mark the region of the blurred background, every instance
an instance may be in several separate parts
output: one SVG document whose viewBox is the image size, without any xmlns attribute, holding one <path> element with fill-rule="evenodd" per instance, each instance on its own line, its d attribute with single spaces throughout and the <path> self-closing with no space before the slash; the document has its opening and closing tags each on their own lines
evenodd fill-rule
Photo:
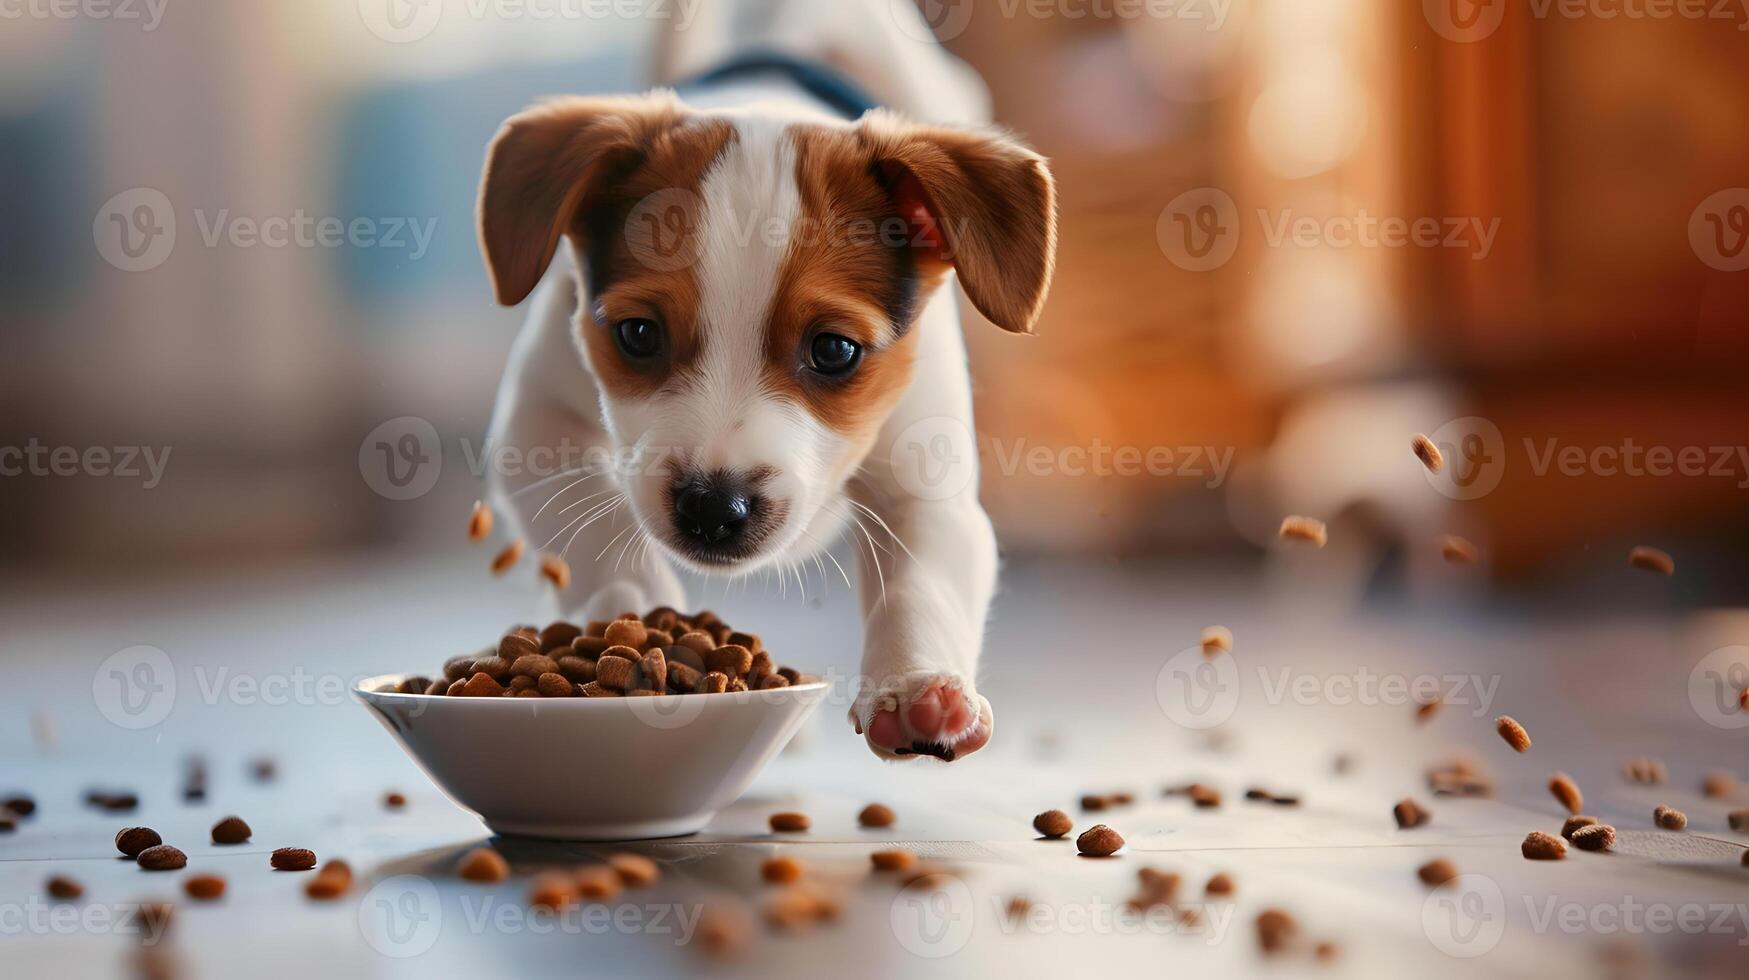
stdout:
<svg viewBox="0 0 1749 980">
<path fill-rule="evenodd" d="M 1647 601 L 1697 604 L 1749 600 L 1749 580 L 1723 571 L 1749 541 L 1749 14 L 1739 7 L 1603 16 L 1600 9 L 1461 0 L 923 1 L 938 36 L 989 82 L 997 118 L 1051 158 L 1061 189 L 1061 252 L 1040 336 L 1021 339 L 969 322 L 988 502 L 1008 557 L 1223 565 L 1270 580 L 1270 544 L 1283 513 L 1330 520 L 1333 552 L 1318 580 L 1332 596 L 1494 594 L 1598 601 L 1633 586 L 1622 573 L 1629 547 L 1650 543 L 1678 555 L 1679 576 Z M 471 209 L 484 145 L 500 121 L 539 95 L 639 88 L 664 4 L 627 19 L 605 4 L 333 0 L 17 1 L 0 21 L 0 448 L 0 579 L 17 582 L 163 579 L 334 555 L 458 556 L 496 383 L 523 312 L 494 306 L 475 244 Z M 1445 568 L 1435 542 L 1449 531 L 1477 542 L 1479 568 Z M 1430 479 L 1408 450 L 1417 431 L 1446 446 L 1447 472 Z"/>
</svg>

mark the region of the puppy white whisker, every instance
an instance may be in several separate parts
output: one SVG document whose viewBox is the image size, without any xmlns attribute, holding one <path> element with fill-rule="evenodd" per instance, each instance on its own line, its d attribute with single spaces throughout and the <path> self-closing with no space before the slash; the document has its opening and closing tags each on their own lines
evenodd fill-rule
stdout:
<svg viewBox="0 0 1749 980">
<path fill-rule="evenodd" d="M 558 480 L 582 474 L 594 475 L 602 471 L 586 465 L 581 467 L 560 471 L 541 478 L 504 495 L 504 499 L 513 500 Z"/>
<path fill-rule="evenodd" d="M 560 554 L 561 559 L 568 554 L 568 549 L 583 530 L 606 514 L 615 511 L 625 500 L 623 493 L 617 500 L 609 502 L 611 506 L 605 504 L 600 506 L 607 506 L 607 510 L 599 512 L 593 517 L 589 517 L 587 521 L 573 532 Z"/>
<path fill-rule="evenodd" d="M 599 471 L 588 473 L 552 494 L 528 520 L 531 525 L 550 504 L 571 489 L 600 475 Z"/>
<path fill-rule="evenodd" d="M 550 538 L 538 550 L 543 552 L 550 548 L 551 544 L 580 522 L 585 522 L 582 527 L 586 527 L 595 519 L 591 515 L 599 516 L 601 507 L 616 505 L 624 499 L 623 494 L 616 499 L 604 502 L 591 510 L 579 515 L 563 527 Z M 583 528 L 579 527 L 579 531 Z"/>
</svg>

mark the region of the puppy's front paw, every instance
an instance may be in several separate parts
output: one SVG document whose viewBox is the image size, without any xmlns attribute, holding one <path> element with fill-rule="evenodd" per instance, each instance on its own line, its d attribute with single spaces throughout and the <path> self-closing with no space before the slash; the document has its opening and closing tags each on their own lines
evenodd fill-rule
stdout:
<svg viewBox="0 0 1749 980">
<path fill-rule="evenodd" d="M 947 673 L 915 672 L 869 685 L 859 695 L 850 712 L 851 723 L 878 757 L 904 759 L 927 755 L 947 762 L 979 750 L 987 743 L 993 730 L 993 714 L 989 701 L 976 693 L 969 678 Z"/>
</svg>

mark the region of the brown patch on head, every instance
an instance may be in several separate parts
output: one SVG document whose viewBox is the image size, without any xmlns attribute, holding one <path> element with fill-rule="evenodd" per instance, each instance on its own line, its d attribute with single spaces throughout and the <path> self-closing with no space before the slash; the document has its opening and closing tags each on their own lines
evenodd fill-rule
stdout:
<svg viewBox="0 0 1749 980">
<path fill-rule="evenodd" d="M 582 311 L 580 326 L 592 370 L 606 389 L 622 396 L 656 391 L 673 370 L 696 355 L 698 292 L 693 270 L 700 201 L 698 190 L 706 170 L 735 131 L 727 122 L 694 116 L 669 92 L 638 97 L 565 98 L 535 107 L 508 120 L 491 145 L 481 187 L 479 221 L 482 246 L 500 302 L 511 305 L 523 300 L 543 275 L 561 235 L 570 234 L 582 255 L 586 288 L 595 302 Z M 612 332 L 620 319 L 649 318 L 663 327 L 663 354 L 643 361 L 631 361 L 619 352 Z"/>
</svg>

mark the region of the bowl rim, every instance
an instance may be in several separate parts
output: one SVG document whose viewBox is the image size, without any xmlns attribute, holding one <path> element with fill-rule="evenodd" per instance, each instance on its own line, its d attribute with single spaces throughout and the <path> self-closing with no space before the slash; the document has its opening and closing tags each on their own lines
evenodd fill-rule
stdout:
<svg viewBox="0 0 1749 980">
<path fill-rule="evenodd" d="M 375 690 L 377 686 L 392 680 L 400 680 L 414 675 L 408 672 L 382 674 L 360 678 L 352 685 L 351 694 L 361 699 L 377 698 L 403 700 L 410 703 L 429 702 L 498 702 L 527 705 L 536 699 L 493 697 L 451 697 L 447 695 L 420 694 Z M 830 683 L 822 679 L 806 683 L 753 691 L 729 691 L 705 694 L 664 694 L 650 696 L 664 703 L 677 699 L 709 699 L 710 704 L 732 699 L 740 703 L 755 701 L 776 702 L 790 695 L 830 690 Z M 649 703 L 650 698 L 604 697 L 544 697 L 537 700 L 539 704 L 596 703 Z"/>
</svg>

